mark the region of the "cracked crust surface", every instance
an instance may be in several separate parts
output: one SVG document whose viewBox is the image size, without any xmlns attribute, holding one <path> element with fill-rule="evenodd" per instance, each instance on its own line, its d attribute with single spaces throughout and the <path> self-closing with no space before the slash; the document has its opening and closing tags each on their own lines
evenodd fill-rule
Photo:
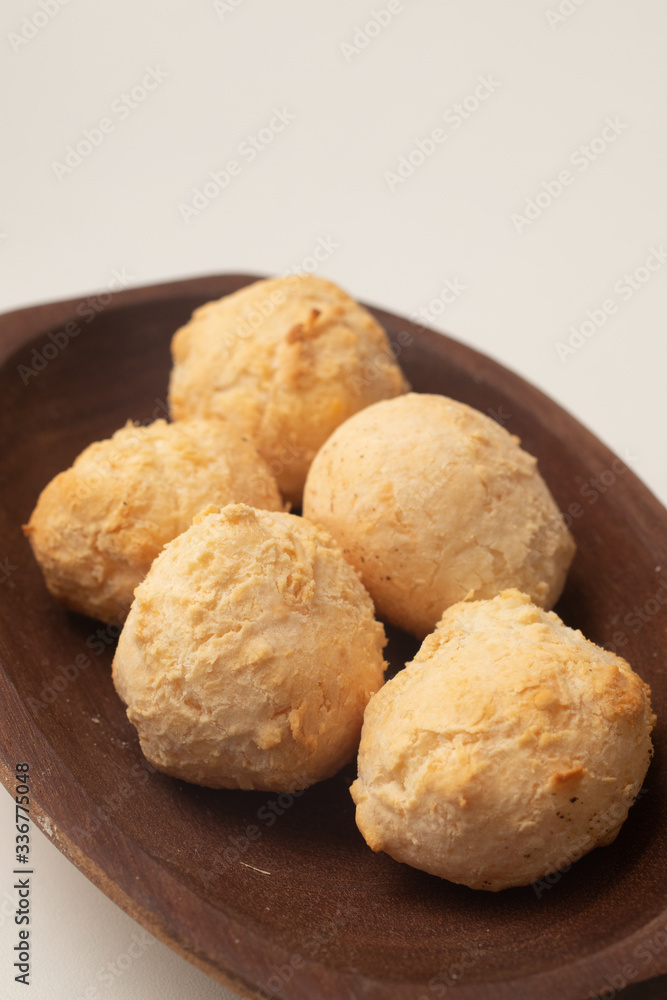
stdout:
<svg viewBox="0 0 667 1000">
<path fill-rule="evenodd" d="M 613 841 L 641 787 L 653 752 L 650 736 L 655 720 L 650 703 L 650 690 L 625 660 L 585 639 L 581 633 L 565 626 L 556 614 L 543 611 L 517 590 L 508 590 L 490 601 L 462 602 L 446 611 L 435 632 L 428 636 L 412 662 L 371 699 L 366 711 L 359 754 L 359 776 L 351 789 L 359 828 L 373 851 L 385 851 L 395 859 L 472 888 L 493 890 L 528 884 L 570 864 L 595 847 Z"/>
<path fill-rule="evenodd" d="M 391 352 L 386 333 L 369 312 L 333 283 L 311 275 L 262 280 L 196 310 L 189 322 L 175 333 L 172 343 L 173 366 L 169 392 L 170 411 L 175 420 L 196 416 L 228 418 L 254 439 L 288 501 L 300 507 L 306 473 L 318 448 L 339 424 L 369 404 L 407 391 L 408 386 Z"/>
<path fill-rule="evenodd" d="M 52 595 L 71 609 L 111 623 L 125 620 L 136 588 L 165 543 L 186 529 L 195 515 L 210 503 L 221 505 L 241 501 L 275 510 L 283 509 L 276 483 L 252 443 L 221 421 L 193 420 L 171 424 L 159 419 L 146 427 L 129 423 L 109 439 L 93 443 L 78 456 L 72 467 L 56 476 L 42 491 L 25 531 Z"/>
<path fill-rule="evenodd" d="M 327 529 L 340 544 L 373 598 L 378 615 L 422 638 L 432 630 L 445 608 L 465 598 L 490 598 L 506 588 L 518 587 L 543 607 L 551 608 L 560 595 L 576 546 L 532 456 L 521 448 L 519 441 L 490 418 L 467 405 L 442 396 L 410 393 L 392 400 L 379 402 L 357 414 L 334 432 L 316 456 L 309 473 L 304 494 L 304 514 Z"/>
<path fill-rule="evenodd" d="M 234 505 L 201 513 L 190 528 L 167 546 L 140 586 L 117 647 L 112 677 L 132 723 L 137 727 L 144 754 L 156 768 L 191 782 L 214 787 L 295 791 L 333 774 L 356 753 L 365 705 L 384 680 L 384 627 L 375 621 L 372 603 L 351 566 L 325 531 L 296 516 Z"/>
</svg>

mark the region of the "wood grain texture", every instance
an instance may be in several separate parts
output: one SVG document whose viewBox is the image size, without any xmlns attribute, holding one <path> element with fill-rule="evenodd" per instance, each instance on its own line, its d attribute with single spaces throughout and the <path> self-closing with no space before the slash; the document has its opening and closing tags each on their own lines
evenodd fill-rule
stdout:
<svg viewBox="0 0 667 1000">
<path fill-rule="evenodd" d="M 171 335 L 199 304 L 248 284 L 250 276 L 228 274 L 121 292 L 88 324 L 78 315 L 79 332 L 37 375 L 22 380 L 18 365 L 30 366 L 69 316 L 77 316 L 78 300 L 26 309 L 0 318 L 0 348 L 6 356 L 0 375 L 0 559 L 13 569 L 0 587 L 0 778 L 11 789 L 15 761 L 30 761 L 36 815 L 58 847 L 129 914 L 202 969 L 250 998 L 273 992 L 293 1000 L 363 997 L 371 1000 L 439 998 L 455 987 L 459 1000 L 583 1000 L 623 976 L 633 983 L 667 973 L 667 806 L 664 744 L 667 696 L 664 656 L 667 601 L 667 513 L 640 481 L 585 429 L 544 395 L 489 359 L 447 338 L 379 310 L 372 310 L 400 349 L 399 360 L 415 390 L 451 395 L 496 416 L 534 455 L 562 510 L 577 502 L 583 512 L 571 523 L 579 548 L 558 612 L 600 645 L 614 643 L 654 689 L 656 754 L 643 793 L 614 845 L 589 854 L 537 895 L 531 887 L 489 895 L 447 883 L 371 852 L 357 833 L 349 790 L 354 767 L 292 799 L 255 793 L 205 790 L 150 771 L 110 680 L 114 636 L 100 623 L 64 611 L 52 603 L 21 531 L 43 486 L 93 440 L 108 436 L 129 418 L 143 423 L 164 415 Z M 391 666 L 397 670 L 417 648 L 413 639 L 389 629 Z"/>
</svg>

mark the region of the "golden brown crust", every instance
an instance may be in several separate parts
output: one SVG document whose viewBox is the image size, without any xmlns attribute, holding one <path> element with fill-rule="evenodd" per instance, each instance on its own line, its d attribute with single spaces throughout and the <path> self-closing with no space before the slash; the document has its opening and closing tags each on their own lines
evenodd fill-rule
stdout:
<svg viewBox="0 0 667 1000">
<path fill-rule="evenodd" d="M 490 598 L 507 587 L 519 587 L 543 607 L 551 607 L 560 595 L 576 546 L 539 471 L 534 457 L 520 448 L 518 440 L 489 418 L 465 404 L 441 396 L 413 393 L 372 405 L 340 426 L 321 448 L 310 469 L 304 494 L 304 514 L 330 531 L 357 570 L 374 601 L 379 616 L 421 637 L 432 630 L 446 607 L 466 598 Z"/>
<path fill-rule="evenodd" d="M 219 421 L 193 420 L 171 425 L 161 419 L 148 426 L 127 425 L 110 439 L 93 443 L 80 454 L 71 468 L 57 475 L 43 490 L 25 530 L 50 592 L 70 609 L 110 622 L 123 622 L 129 610 L 135 589 L 164 545 L 189 526 L 195 514 L 210 503 L 248 502 L 279 511 L 283 507 L 275 481 L 253 445 L 235 430 Z"/>
<path fill-rule="evenodd" d="M 143 752 L 155 767 L 188 781 L 213 787 L 295 791 L 333 774 L 356 752 L 365 705 L 383 681 L 385 636 L 382 625 L 375 621 L 371 600 L 331 537 L 302 518 L 233 504 L 218 512 L 211 508 L 197 517 L 193 525 L 165 548 L 136 592 L 136 598 L 120 638 L 112 670 L 116 689 L 128 708 L 128 718 L 137 727 Z"/>
<path fill-rule="evenodd" d="M 598 647 L 513 589 L 489 601 L 463 602 L 448 609 L 435 632 L 428 636 L 412 662 L 372 698 L 366 710 L 359 756 L 359 777 L 351 788 L 361 832 L 374 850 L 455 882 L 491 891 L 530 883 L 568 865 L 596 846 L 613 841 L 642 785 L 652 753 L 650 734 L 655 722 L 650 703 L 650 689 L 621 657 Z"/>
<path fill-rule="evenodd" d="M 333 283 L 315 276 L 292 276 L 258 282 L 196 310 L 190 321 L 175 334 L 172 342 L 173 366 L 169 394 L 171 414 L 176 420 L 194 416 L 221 417 L 232 420 L 253 438 L 277 479 L 284 497 L 300 506 L 306 473 L 318 448 L 341 422 L 370 403 L 405 392 L 409 388 L 391 353 L 385 332 L 369 313 Z"/>
</svg>

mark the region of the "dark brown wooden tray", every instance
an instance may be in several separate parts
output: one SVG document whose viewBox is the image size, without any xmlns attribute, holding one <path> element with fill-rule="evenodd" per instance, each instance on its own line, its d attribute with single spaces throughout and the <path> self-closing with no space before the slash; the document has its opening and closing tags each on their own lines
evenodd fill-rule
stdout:
<svg viewBox="0 0 667 1000">
<path fill-rule="evenodd" d="M 145 768 L 136 737 L 111 684 L 112 636 L 100 623 L 62 611 L 51 601 L 21 531 L 43 486 L 90 442 L 109 435 L 129 418 L 144 422 L 165 414 L 170 336 L 200 303 L 248 284 L 249 276 L 227 274 L 126 291 L 91 306 L 74 301 L 32 307 L 0 318 L 0 537 L 0 776 L 11 790 L 15 761 L 30 761 L 34 816 L 61 851 L 122 908 L 193 963 L 247 997 L 274 992 L 294 1000 L 355 997 L 435 1000 L 455 990 L 459 1000 L 501 999 L 578 1000 L 667 972 L 667 802 L 664 746 L 667 696 L 664 649 L 667 618 L 667 513 L 636 477 L 584 428 L 544 395 L 491 360 L 445 337 L 378 310 L 373 310 L 400 349 L 400 361 L 415 390 L 448 394 L 499 418 L 534 454 L 562 509 L 578 504 L 571 526 L 580 547 L 559 610 L 566 621 L 600 644 L 614 643 L 652 686 L 659 723 L 655 733 L 656 753 L 642 795 L 616 842 L 587 856 L 538 894 L 530 887 L 489 895 L 444 882 L 369 851 L 356 829 L 349 788 L 354 767 L 292 799 L 245 792 L 210 791 L 170 779 Z M 389 656 L 396 669 L 415 651 L 415 641 L 392 630 Z M 73 319 L 79 333 L 48 337 Z"/>
</svg>

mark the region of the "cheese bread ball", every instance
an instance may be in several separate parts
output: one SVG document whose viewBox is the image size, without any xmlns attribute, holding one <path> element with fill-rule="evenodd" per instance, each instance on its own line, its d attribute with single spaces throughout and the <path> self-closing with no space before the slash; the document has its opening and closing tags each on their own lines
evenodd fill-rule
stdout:
<svg viewBox="0 0 667 1000">
<path fill-rule="evenodd" d="M 276 478 L 284 497 L 300 507 L 306 474 L 315 452 L 338 425 L 368 404 L 406 392 L 408 387 L 390 349 L 386 333 L 368 311 L 330 281 L 309 275 L 262 280 L 196 310 L 190 321 L 175 334 L 172 342 L 173 366 L 169 393 L 170 409 L 174 420 L 195 416 L 229 418 L 253 438 Z"/>
<path fill-rule="evenodd" d="M 156 768 L 176 777 L 205 786 L 291 792 L 333 775 L 357 750 L 365 705 L 383 681 L 384 626 L 375 621 L 372 602 L 355 573 L 327 532 L 294 515 L 257 510 L 245 505 L 231 505 L 218 512 L 213 509 L 198 516 L 192 526 L 164 549 L 140 586 L 118 644 L 113 666 L 114 684 L 139 735 L 143 753 Z"/>
<path fill-rule="evenodd" d="M 274 510 L 283 509 L 279 491 L 265 463 L 250 441 L 222 422 L 197 419 L 168 425 L 163 419 L 146 426 L 126 425 L 109 439 L 91 444 L 78 456 L 72 467 L 56 476 L 42 492 L 28 524 L 24 528 L 51 594 L 71 609 L 111 623 L 122 622 L 130 609 L 134 590 L 165 543 L 188 528 L 194 516 L 210 503 L 221 505 L 241 501 Z"/>
<path fill-rule="evenodd" d="M 530 883 L 567 866 L 597 846 L 613 841 L 640 789 L 652 755 L 650 733 L 655 723 L 648 687 L 622 658 L 593 644 L 514 589 L 489 600 L 451 606 L 411 663 L 372 698 L 366 711 L 359 755 L 359 776 L 351 789 L 359 829 L 371 848 L 430 873 L 473 888 L 494 891 Z"/>
<path fill-rule="evenodd" d="M 504 589 L 517 586 L 543 607 L 550 608 L 560 596 L 575 549 L 574 542 L 537 467 L 536 459 L 521 449 L 518 439 L 482 413 L 462 403 L 440 395 L 410 394 L 366 408 L 337 429 L 318 452 L 309 473 L 304 496 L 304 515 L 325 527 L 340 544 L 373 598 L 379 616 L 422 638 L 432 631 L 445 608 L 465 598 L 491 598 Z"/>
</svg>

